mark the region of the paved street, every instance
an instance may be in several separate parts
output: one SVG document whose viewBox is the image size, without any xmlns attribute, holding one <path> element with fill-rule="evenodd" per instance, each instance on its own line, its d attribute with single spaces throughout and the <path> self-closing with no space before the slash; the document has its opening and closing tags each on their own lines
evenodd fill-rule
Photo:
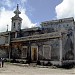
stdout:
<svg viewBox="0 0 75 75">
<path fill-rule="evenodd" d="M 46 67 L 42 68 L 43 67 L 38 67 L 26 66 L 22 66 L 14 65 L 9 63 L 8 65 L 6 62 L 3 68 L 0 68 L 0 75 L 75 75 L 75 68 L 69 69 L 55 68 L 55 69 L 51 67 L 47 67 L 49 68 Z"/>
</svg>

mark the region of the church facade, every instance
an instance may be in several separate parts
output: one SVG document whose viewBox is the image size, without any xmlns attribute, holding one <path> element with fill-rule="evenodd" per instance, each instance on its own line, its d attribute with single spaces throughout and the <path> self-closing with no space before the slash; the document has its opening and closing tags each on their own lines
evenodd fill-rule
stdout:
<svg viewBox="0 0 75 75">
<path fill-rule="evenodd" d="M 73 17 L 69 18 L 67 18 L 56 20 L 42 22 L 40 25 L 42 27 L 36 27 L 24 29 L 21 29 L 22 19 L 22 18 L 18 15 L 22 13 L 19 10 L 19 8 L 17 4 L 17 9 L 14 11 L 15 15 L 15 16 L 11 18 L 12 22 L 11 31 L 8 31 L 0 33 L 0 57 L 8 58 L 11 59 L 15 58 L 16 59 L 23 59 L 31 61 L 29 62 L 34 62 L 41 61 L 39 62 L 47 61 L 51 62 L 54 65 L 62 65 L 64 63 L 68 63 L 75 62 L 75 24 L 74 19 Z"/>
</svg>

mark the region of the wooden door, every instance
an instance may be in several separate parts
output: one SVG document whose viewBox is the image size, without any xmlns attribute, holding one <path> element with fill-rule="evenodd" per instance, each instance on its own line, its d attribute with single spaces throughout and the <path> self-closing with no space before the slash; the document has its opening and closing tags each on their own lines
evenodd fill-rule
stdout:
<svg viewBox="0 0 75 75">
<path fill-rule="evenodd" d="M 31 54 L 32 61 L 37 61 L 38 57 L 38 48 L 34 46 L 35 47 L 32 47 L 31 51 L 32 49 Z"/>
</svg>

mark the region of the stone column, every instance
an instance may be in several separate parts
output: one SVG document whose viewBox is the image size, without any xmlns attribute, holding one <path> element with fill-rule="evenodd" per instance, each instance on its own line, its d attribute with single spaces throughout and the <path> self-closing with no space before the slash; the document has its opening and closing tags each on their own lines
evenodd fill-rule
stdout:
<svg viewBox="0 0 75 75">
<path fill-rule="evenodd" d="M 17 38 L 17 32 L 15 32 L 15 38 Z"/>
<path fill-rule="evenodd" d="M 60 63 L 60 67 L 62 64 L 62 38 L 59 38 L 60 48 L 60 59 L 59 57 Z"/>
<path fill-rule="evenodd" d="M 74 63 L 75 61 L 75 26 L 73 22 L 72 26 L 73 34 L 73 40 L 74 46 L 73 44 L 74 50 L 73 49 L 74 56 Z"/>
<path fill-rule="evenodd" d="M 29 42 L 28 45 L 29 43 L 28 48 L 28 53 L 27 53 L 29 64 L 31 61 L 31 45 L 29 40 Z"/>
<path fill-rule="evenodd" d="M 75 60 L 75 31 L 73 31 L 74 39 L 73 38 L 74 42 L 74 62 Z"/>
<path fill-rule="evenodd" d="M 9 33 L 8 44 L 9 44 L 8 48 L 9 54 L 9 60 L 11 57 L 11 43 L 10 45 L 11 38 L 10 31 Z"/>
<path fill-rule="evenodd" d="M 11 52 L 10 47 L 8 47 L 9 53 L 9 58 L 10 60 Z"/>
</svg>

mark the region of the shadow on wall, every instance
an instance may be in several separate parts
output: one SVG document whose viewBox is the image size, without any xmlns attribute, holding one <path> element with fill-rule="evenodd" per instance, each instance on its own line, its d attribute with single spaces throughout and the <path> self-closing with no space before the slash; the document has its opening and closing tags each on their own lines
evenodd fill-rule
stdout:
<svg viewBox="0 0 75 75">
<path fill-rule="evenodd" d="M 21 57 L 21 51 L 18 47 L 17 49 L 13 49 L 12 52 L 12 57 L 13 59 L 17 59 Z"/>
<path fill-rule="evenodd" d="M 74 59 L 74 55 L 73 51 L 74 49 L 73 45 L 74 45 L 71 38 L 72 36 L 73 38 L 72 34 L 73 33 L 69 31 L 69 32 L 66 37 L 67 37 L 67 38 L 64 49 L 65 51 L 65 55 L 64 59 L 67 60 L 73 60 Z"/>
</svg>

